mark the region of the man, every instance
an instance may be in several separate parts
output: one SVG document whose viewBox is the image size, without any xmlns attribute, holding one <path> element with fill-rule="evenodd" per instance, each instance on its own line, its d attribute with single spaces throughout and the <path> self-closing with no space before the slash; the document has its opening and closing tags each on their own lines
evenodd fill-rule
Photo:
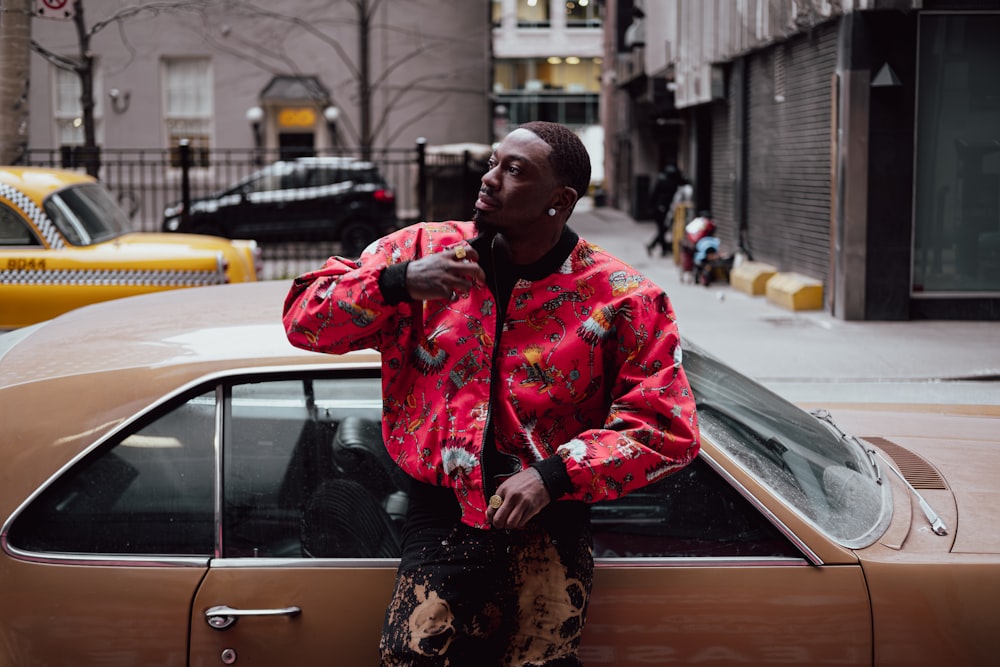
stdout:
<svg viewBox="0 0 1000 667">
<path fill-rule="evenodd" d="M 652 257 L 654 249 L 659 246 L 661 258 L 672 253 L 672 243 L 668 236 L 672 228 L 673 218 L 673 202 L 677 191 L 680 186 L 687 184 L 687 179 L 675 165 L 669 164 L 658 175 L 650 196 L 650 207 L 656 224 L 657 230 L 653 238 L 646 246 L 647 254 Z"/>
<path fill-rule="evenodd" d="M 532 121 L 511 132 L 495 150 L 475 204 L 475 221 L 416 224 L 378 240 L 355 262 L 333 257 L 322 269 L 296 278 L 285 305 L 284 323 L 292 344 L 329 353 L 374 346 L 383 356 L 383 437 L 394 460 L 414 479 L 396 586 L 387 614 L 380 647 L 383 665 L 576 665 L 593 572 L 588 504 L 619 497 L 685 466 L 699 451 L 694 401 L 681 365 L 680 342 L 672 308 L 663 292 L 629 266 L 576 236 L 566 223 L 590 179 L 590 162 L 580 138 L 562 125 Z"/>
</svg>

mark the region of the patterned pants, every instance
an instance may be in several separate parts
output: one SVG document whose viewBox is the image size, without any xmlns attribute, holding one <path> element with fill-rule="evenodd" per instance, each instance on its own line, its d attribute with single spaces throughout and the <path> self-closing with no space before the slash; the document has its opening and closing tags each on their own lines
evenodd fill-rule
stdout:
<svg viewBox="0 0 1000 667">
<path fill-rule="evenodd" d="M 407 538 L 392 601 L 387 611 L 380 648 L 383 667 L 445 666 L 456 667 L 529 666 L 566 667 L 582 665 L 575 655 L 584 625 L 593 572 L 592 546 L 588 529 L 562 526 L 547 530 L 532 525 L 520 531 L 479 530 L 460 524 L 424 530 Z"/>
</svg>

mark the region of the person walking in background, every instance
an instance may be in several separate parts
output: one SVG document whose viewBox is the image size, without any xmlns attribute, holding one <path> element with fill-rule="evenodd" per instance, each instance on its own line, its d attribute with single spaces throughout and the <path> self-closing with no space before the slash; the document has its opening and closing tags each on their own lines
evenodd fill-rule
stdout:
<svg viewBox="0 0 1000 667">
<path fill-rule="evenodd" d="M 650 209 L 653 214 L 657 230 L 653 238 L 646 246 L 647 253 L 651 258 L 656 247 L 660 246 L 660 256 L 664 257 L 672 253 L 672 244 L 668 236 L 672 228 L 673 216 L 673 205 L 675 194 L 680 186 L 687 184 L 687 180 L 679 169 L 673 164 L 669 164 L 659 173 L 650 196 Z"/>
<path fill-rule="evenodd" d="M 590 180 L 590 161 L 583 143 L 570 129 L 556 123 L 530 122 L 514 130 L 498 145 L 482 178 L 473 221 L 421 222 L 377 240 L 356 261 L 333 256 L 322 268 L 295 278 L 285 303 L 283 320 L 290 343 L 306 349 L 331 353 L 373 347 L 383 354 L 383 438 L 393 459 L 413 480 L 399 569 L 380 644 L 381 665 L 580 665 L 577 653 L 590 596 L 593 568 L 589 505 L 618 498 L 686 466 L 700 450 L 695 402 L 682 365 L 680 336 L 671 303 L 663 290 L 630 266 L 575 234 L 566 224 Z"/>
</svg>

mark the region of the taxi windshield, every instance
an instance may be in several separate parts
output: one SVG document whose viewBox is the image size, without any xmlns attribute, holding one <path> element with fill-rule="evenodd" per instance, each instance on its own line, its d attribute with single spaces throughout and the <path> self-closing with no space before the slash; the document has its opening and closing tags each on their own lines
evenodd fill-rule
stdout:
<svg viewBox="0 0 1000 667">
<path fill-rule="evenodd" d="M 850 547 L 865 546 L 875 540 L 888 523 L 891 504 L 887 485 L 880 483 L 878 472 L 862 446 L 855 440 L 839 436 L 820 420 L 757 383 L 719 362 L 697 347 L 685 345 L 684 366 L 697 401 L 700 429 L 703 434 L 785 502 L 840 544 Z"/>
<path fill-rule="evenodd" d="M 126 215 L 103 186 L 97 183 L 86 183 L 63 189 L 51 195 L 45 200 L 44 207 L 46 213 L 71 244 L 79 246 L 89 245 L 114 239 L 130 230 L 130 223 Z"/>
</svg>

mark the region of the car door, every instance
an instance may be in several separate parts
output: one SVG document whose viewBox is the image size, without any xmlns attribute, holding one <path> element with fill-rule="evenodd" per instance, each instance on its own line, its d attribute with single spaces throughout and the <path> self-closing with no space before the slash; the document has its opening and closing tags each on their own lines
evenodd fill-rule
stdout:
<svg viewBox="0 0 1000 667">
<path fill-rule="evenodd" d="M 399 551 L 398 528 L 405 510 L 405 495 L 381 439 L 381 386 L 377 371 L 336 377 L 264 379 L 227 386 L 223 435 L 223 495 L 220 557 L 213 560 L 191 606 L 191 665 L 248 664 L 268 665 L 318 663 L 377 664 L 377 649 L 384 613 L 391 595 Z"/>
<path fill-rule="evenodd" d="M 257 179 L 247 188 L 241 206 L 233 211 L 233 215 L 240 214 L 240 218 L 234 218 L 233 223 L 236 233 L 250 238 L 280 240 L 294 240 L 303 204 L 304 169 L 299 165 L 289 162 L 279 162 L 270 166 L 265 177 Z"/>
<path fill-rule="evenodd" d="M 661 481 L 618 500 L 593 507 L 596 570 L 593 595 L 580 656 L 585 664 L 626 666 L 657 664 L 700 665 L 871 665 L 871 613 L 863 574 L 857 562 L 821 564 L 761 513 L 760 505 L 750 502 L 703 452 L 691 465 Z"/>
<path fill-rule="evenodd" d="M 224 403 L 220 544 L 191 607 L 191 665 L 280 664 L 335 659 L 345 665 L 377 664 L 378 638 L 395 577 L 399 525 L 405 512 L 405 487 L 381 442 L 379 381 L 373 373 L 343 376 L 266 378 L 226 385 Z M 649 487 L 593 508 L 597 573 L 580 656 L 587 665 L 688 664 L 692 665 L 871 664 L 870 610 L 862 574 L 857 562 L 821 563 L 803 543 L 796 543 L 717 467 L 705 454 L 688 467 Z"/>
<path fill-rule="evenodd" d="M 27 502 L 5 529 L 2 566 L 3 603 L 0 609 L 0 664 L 15 666 L 58 665 L 131 667 L 135 665 L 182 666 L 186 664 L 191 601 L 206 570 L 214 548 L 215 411 L 213 393 L 193 397 L 120 433 L 68 468 Z"/>
<path fill-rule="evenodd" d="M 26 278 L 39 275 L 47 269 L 46 257 L 49 251 L 42 243 L 32 226 L 15 209 L 0 201 L 0 329 L 19 326 L 44 318 L 36 316 L 34 310 L 38 307 L 30 300 L 30 290 L 25 287 Z"/>
</svg>

